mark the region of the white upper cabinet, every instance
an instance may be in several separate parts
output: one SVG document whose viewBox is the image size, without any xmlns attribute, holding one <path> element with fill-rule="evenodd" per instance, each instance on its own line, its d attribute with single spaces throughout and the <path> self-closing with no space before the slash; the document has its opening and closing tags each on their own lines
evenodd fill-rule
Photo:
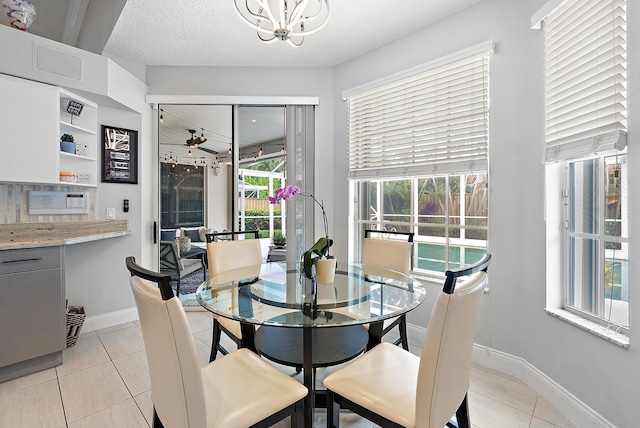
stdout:
<svg viewBox="0 0 640 428">
<path fill-rule="evenodd" d="M 0 146 L 2 150 L 0 158 L 0 182 L 59 184 L 85 186 L 97 186 L 98 137 L 97 132 L 97 105 L 92 102 L 63 89 L 50 85 L 6 75 L 0 73 Z M 60 143 L 62 134 L 72 134 L 76 149 L 63 152 Z M 79 115 L 68 113 L 75 108 Z"/>
<path fill-rule="evenodd" d="M 59 89 L 53 86 L 0 74 L 0 144 L 0 181 L 30 183 L 59 183 L 59 144 L 51 139 L 58 139 L 59 121 Z"/>
</svg>

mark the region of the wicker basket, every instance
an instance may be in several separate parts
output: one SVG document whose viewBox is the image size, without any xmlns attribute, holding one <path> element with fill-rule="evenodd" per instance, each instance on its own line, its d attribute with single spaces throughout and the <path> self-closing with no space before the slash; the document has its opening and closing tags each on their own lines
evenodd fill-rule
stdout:
<svg viewBox="0 0 640 428">
<path fill-rule="evenodd" d="M 82 328 L 83 323 L 86 317 L 84 306 L 69 306 L 67 300 L 66 323 L 66 333 L 67 331 L 66 341 L 67 347 L 73 347 L 76 343 L 79 335 Z"/>
</svg>

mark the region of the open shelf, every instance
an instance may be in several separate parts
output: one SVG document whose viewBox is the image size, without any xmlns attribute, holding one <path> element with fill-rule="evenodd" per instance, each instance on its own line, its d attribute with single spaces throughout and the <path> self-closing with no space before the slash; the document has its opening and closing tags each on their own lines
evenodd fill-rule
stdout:
<svg viewBox="0 0 640 428">
<path fill-rule="evenodd" d="M 82 155 L 59 151 L 59 172 L 68 171 L 89 177 L 89 183 L 73 183 L 61 181 L 59 184 L 88 187 L 96 187 L 98 179 L 98 145 L 97 104 L 81 97 L 67 90 L 61 88 L 59 101 L 60 109 L 60 115 L 59 128 L 60 136 L 64 134 L 71 134 L 77 146 L 82 148 Z M 70 101 L 75 101 L 83 105 L 79 115 L 71 115 L 66 109 Z"/>
</svg>

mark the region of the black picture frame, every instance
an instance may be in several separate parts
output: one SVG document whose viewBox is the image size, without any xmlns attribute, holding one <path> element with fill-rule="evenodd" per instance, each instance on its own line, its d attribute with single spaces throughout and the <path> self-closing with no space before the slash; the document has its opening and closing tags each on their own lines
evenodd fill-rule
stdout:
<svg viewBox="0 0 640 428">
<path fill-rule="evenodd" d="M 102 157 L 102 165 L 101 182 L 133 184 L 137 184 L 138 180 L 138 131 L 113 126 L 101 125 Z"/>
</svg>

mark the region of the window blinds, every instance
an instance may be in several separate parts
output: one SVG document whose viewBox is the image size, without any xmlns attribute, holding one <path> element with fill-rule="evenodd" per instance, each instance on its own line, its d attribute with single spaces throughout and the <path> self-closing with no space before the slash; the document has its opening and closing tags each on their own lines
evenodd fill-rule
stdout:
<svg viewBox="0 0 640 428">
<path fill-rule="evenodd" d="M 544 161 L 551 162 L 581 157 L 612 149 L 622 150 L 626 145 L 627 114 L 626 109 L 626 8 L 624 0 L 567 0 L 546 16 L 545 20 L 546 42 L 546 139 Z"/>
<path fill-rule="evenodd" d="M 349 134 L 349 174 L 351 179 L 395 178 L 487 170 L 489 107 L 488 91 L 489 69 L 489 50 L 386 83 L 376 88 L 348 96 Z"/>
</svg>

